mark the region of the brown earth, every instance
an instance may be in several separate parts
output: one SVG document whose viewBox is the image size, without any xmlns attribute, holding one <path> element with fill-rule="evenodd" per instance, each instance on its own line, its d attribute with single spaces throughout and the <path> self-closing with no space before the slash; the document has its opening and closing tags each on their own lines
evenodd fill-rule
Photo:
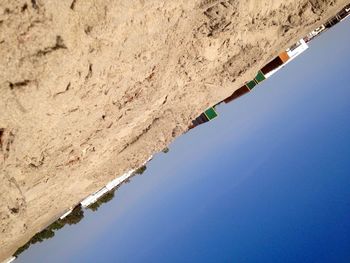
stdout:
<svg viewBox="0 0 350 263">
<path fill-rule="evenodd" d="M 262 65 L 348 4 L 345 0 L 173 0 L 30 0 L 0 0 L 0 233 L 0 260 L 6 258 L 27 241 L 53 218 L 128 169 L 138 166 L 153 153 L 162 149 L 178 136 L 185 132 L 191 120 L 208 107 L 224 99 L 253 76 Z"/>
</svg>

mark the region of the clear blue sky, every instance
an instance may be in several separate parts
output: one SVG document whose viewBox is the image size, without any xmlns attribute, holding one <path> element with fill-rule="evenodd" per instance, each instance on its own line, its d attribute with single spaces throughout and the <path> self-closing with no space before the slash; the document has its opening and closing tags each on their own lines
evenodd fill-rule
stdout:
<svg viewBox="0 0 350 263">
<path fill-rule="evenodd" d="M 214 121 L 198 128 L 177 139 L 170 147 L 170 153 L 157 155 L 149 165 L 145 174 L 133 179 L 131 183 L 120 188 L 113 200 L 95 212 L 86 212 L 85 217 L 79 225 L 67 227 L 57 232 L 54 238 L 32 247 L 19 257 L 18 262 L 252 262 L 350 262 L 350 84 L 349 80 L 350 64 L 350 19 L 315 40 L 308 51 L 271 78 L 260 85 L 251 93 L 232 103 L 220 108 L 220 117 Z"/>
</svg>

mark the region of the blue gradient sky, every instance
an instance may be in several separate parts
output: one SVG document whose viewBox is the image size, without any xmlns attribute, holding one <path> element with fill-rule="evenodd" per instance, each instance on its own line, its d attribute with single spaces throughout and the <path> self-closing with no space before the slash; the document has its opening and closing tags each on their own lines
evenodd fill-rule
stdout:
<svg viewBox="0 0 350 263">
<path fill-rule="evenodd" d="M 349 85 L 350 59 L 350 18 L 313 42 L 309 50 L 278 73 L 255 88 L 253 92 L 226 106 L 220 106 L 220 116 L 215 121 L 199 127 L 176 140 L 170 147 L 170 153 L 157 155 L 148 166 L 146 173 L 120 188 L 113 200 L 95 212 L 85 212 L 85 218 L 76 226 L 69 226 L 57 232 L 55 238 L 33 246 L 19 257 L 18 262 L 255 262 L 350 262 L 350 89 Z"/>
</svg>

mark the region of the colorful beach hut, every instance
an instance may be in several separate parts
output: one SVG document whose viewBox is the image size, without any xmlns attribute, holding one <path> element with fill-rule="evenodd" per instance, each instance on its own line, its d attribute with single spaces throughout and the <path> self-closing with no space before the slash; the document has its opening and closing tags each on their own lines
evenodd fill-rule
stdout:
<svg viewBox="0 0 350 263">
<path fill-rule="evenodd" d="M 216 118 L 218 115 L 214 108 L 215 107 L 211 107 L 204 112 L 194 120 L 193 119 L 192 124 L 189 128 L 191 129 L 197 126 L 210 121 Z"/>
</svg>

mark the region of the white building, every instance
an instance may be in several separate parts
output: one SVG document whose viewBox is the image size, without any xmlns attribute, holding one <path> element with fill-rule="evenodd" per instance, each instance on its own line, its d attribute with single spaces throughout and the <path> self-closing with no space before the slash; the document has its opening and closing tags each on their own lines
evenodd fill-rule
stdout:
<svg viewBox="0 0 350 263">
<path fill-rule="evenodd" d="M 305 41 L 302 39 L 299 40 L 299 41 L 290 48 L 286 50 L 287 53 L 290 58 L 287 63 L 292 60 L 294 59 L 301 54 L 306 50 L 309 48 Z"/>
<path fill-rule="evenodd" d="M 110 191 L 119 185 L 126 180 L 131 176 L 132 176 L 135 171 L 134 169 L 127 172 L 111 181 L 104 187 L 98 191 L 90 195 L 83 200 L 80 204 L 85 208 L 96 202 L 96 201 L 108 192 Z M 141 165 L 144 165 L 150 161 L 153 157 L 153 155 L 152 155 Z M 72 210 L 62 215 L 61 219 L 67 216 Z"/>
<path fill-rule="evenodd" d="M 73 208 L 71 208 L 59 218 L 61 219 L 61 220 L 68 216 L 73 210 Z"/>
<path fill-rule="evenodd" d="M 13 256 L 1 262 L 4 263 L 11 263 L 12 262 L 17 258 Z"/>
<path fill-rule="evenodd" d="M 271 71 L 266 74 L 265 75 L 266 79 L 270 77 L 279 70 L 287 64 L 293 60 L 308 49 L 309 47 L 307 43 L 302 39 L 299 40 L 299 41 L 290 48 L 287 49 L 286 52 L 289 58 L 288 59 L 288 60 L 278 67 Z"/>
<path fill-rule="evenodd" d="M 87 207 L 94 203 L 100 198 L 108 192 L 116 187 L 131 176 L 135 170 L 131 170 L 120 176 L 110 182 L 104 187 L 103 188 L 84 199 L 81 203 L 82 207 L 86 208 Z"/>
</svg>

